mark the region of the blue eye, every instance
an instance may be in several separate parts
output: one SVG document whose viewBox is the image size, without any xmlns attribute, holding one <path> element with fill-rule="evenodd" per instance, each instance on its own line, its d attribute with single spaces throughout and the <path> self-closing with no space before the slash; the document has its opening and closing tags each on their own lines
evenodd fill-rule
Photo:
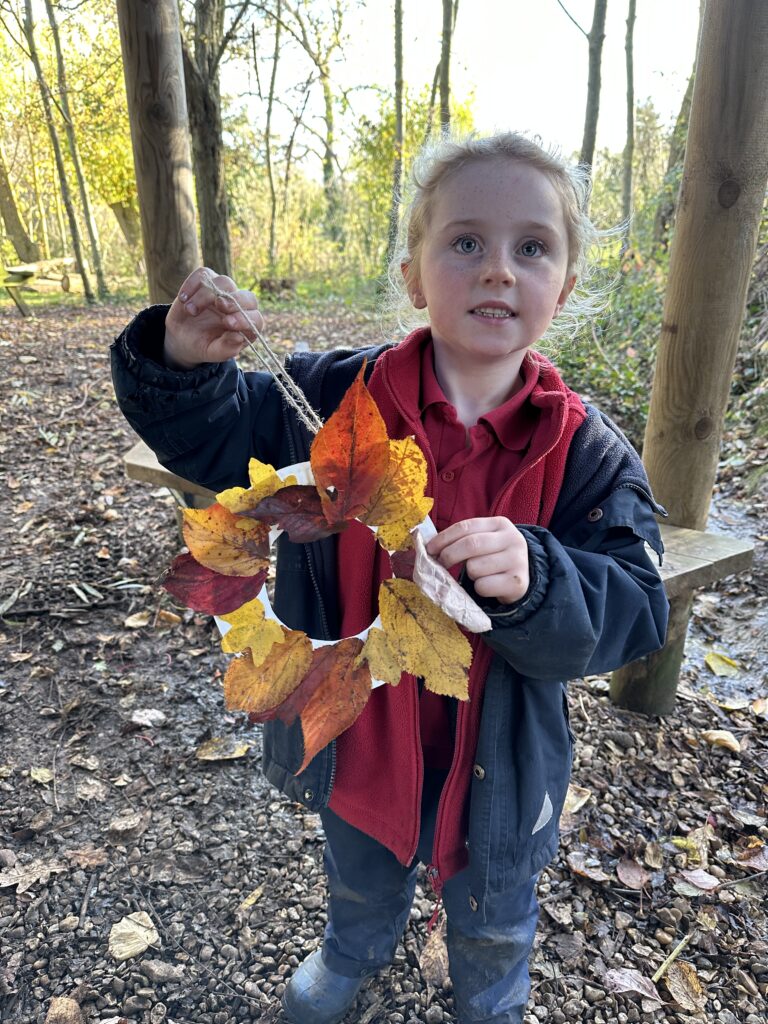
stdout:
<svg viewBox="0 0 768 1024">
<path fill-rule="evenodd" d="M 537 257 L 545 254 L 545 248 L 542 243 L 532 240 L 522 244 L 520 251 L 525 257 Z"/>
<path fill-rule="evenodd" d="M 469 236 L 461 236 L 454 244 L 458 251 L 464 254 L 473 254 L 477 249 L 477 243 L 475 239 Z"/>
</svg>

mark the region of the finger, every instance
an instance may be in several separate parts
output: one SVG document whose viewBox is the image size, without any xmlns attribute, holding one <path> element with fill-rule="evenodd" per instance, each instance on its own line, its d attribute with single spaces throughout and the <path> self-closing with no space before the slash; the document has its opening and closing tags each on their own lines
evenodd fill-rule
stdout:
<svg viewBox="0 0 768 1024">
<path fill-rule="evenodd" d="M 257 310 L 254 310 L 245 315 L 239 312 L 225 316 L 223 322 L 226 328 L 233 331 L 240 331 L 250 339 L 252 339 L 256 336 L 256 332 L 262 331 L 264 324 L 263 318 Z"/>
<path fill-rule="evenodd" d="M 486 556 L 495 556 L 507 553 L 515 547 L 510 534 L 506 532 L 497 531 L 489 533 L 475 533 L 462 537 L 445 547 L 439 554 L 435 556 L 440 563 L 447 567 L 476 558 Z"/>
<path fill-rule="evenodd" d="M 178 298 L 184 304 L 194 299 L 199 302 L 201 290 L 209 289 L 209 281 L 213 280 L 218 276 L 214 271 L 207 267 L 199 267 L 190 274 L 180 286 Z"/>
<path fill-rule="evenodd" d="M 213 340 L 208 348 L 208 356 L 211 360 L 224 361 L 228 359 L 237 357 L 246 344 L 246 341 L 241 332 L 232 332 L 226 331 Z"/>
<path fill-rule="evenodd" d="M 476 593 L 482 597 L 496 598 L 504 603 L 511 603 L 524 597 L 528 589 L 528 579 L 507 573 L 503 573 L 480 578 L 473 583 Z"/>
<path fill-rule="evenodd" d="M 255 295 L 251 292 L 246 290 L 238 290 L 227 296 L 219 295 L 216 299 L 216 308 L 224 314 L 235 313 L 239 310 L 249 312 L 258 310 L 258 302 Z"/>
<path fill-rule="evenodd" d="M 508 573 L 517 574 L 527 568 L 527 560 L 519 556 L 517 552 L 511 553 L 508 549 L 506 550 L 469 558 L 465 562 L 466 571 L 472 580 L 501 573 Z"/>
<path fill-rule="evenodd" d="M 480 517 L 460 521 L 451 525 L 431 539 L 427 545 L 428 552 L 435 558 L 448 546 L 467 536 L 480 532 L 489 532 L 499 529 L 499 523 L 506 523 L 510 522 L 499 517 Z"/>
</svg>

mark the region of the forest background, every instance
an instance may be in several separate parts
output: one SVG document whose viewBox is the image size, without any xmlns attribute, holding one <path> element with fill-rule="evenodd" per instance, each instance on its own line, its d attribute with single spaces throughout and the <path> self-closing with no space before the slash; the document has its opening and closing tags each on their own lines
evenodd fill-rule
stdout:
<svg viewBox="0 0 768 1024">
<path fill-rule="evenodd" d="M 399 194 L 419 146 L 444 125 L 460 131 L 511 126 L 500 122 L 505 90 L 536 111 L 539 92 L 561 92 L 567 140 L 583 137 L 573 157 L 594 166 L 591 214 L 600 227 L 626 225 L 600 253 L 606 281 L 614 284 L 606 311 L 555 354 L 570 383 L 614 414 L 639 446 L 646 418 L 693 84 L 697 0 L 685 0 L 692 38 L 679 40 L 680 52 L 691 51 L 690 70 L 677 112 L 659 113 L 650 97 L 635 94 L 635 79 L 648 82 L 648 68 L 634 67 L 634 35 L 655 5 L 631 0 L 581 0 L 531 5 L 466 4 L 448 0 L 431 5 L 432 32 L 422 5 L 334 0 L 181 0 L 179 6 L 202 261 L 260 293 L 263 305 L 313 306 L 343 303 L 373 317 L 383 309 L 382 332 L 390 338 L 398 328 L 381 301 L 397 226 L 393 196 Z M 1 0 L 0 250 L 5 266 L 38 262 L 56 283 L 35 280 L 28 302 L 45 303 L 120 300 L 142 305 L 147 299 L 139 213 L 116 7 L 107 0 Z M 768 218 L 763 217 L 731 410 L 759 424 L 767 422 L 768 338 L 765 313 L 768 276 Z M 478 25 L 491 37 L 512 40 L 508 65 L 496 67 L 500 105 L 452 87 L 452 81 L 472 81 L 472 66 L 489 60 L 484 47 L 462 50 L 462 37 L 477 39 Z M 386 67 L 385 52 L 391 55 L 390 82 L 355 81 L 355 69 Z M 620 94 L 626 112 L 623 145 L 618 148 L 615 107 Z M 588 66 L 586 111 L 573 103 L 584 84 L 571 79 Z M 571 62 L 564 63 L 553 25 L 570 36 Z M 540 48 L 539 74 L 513 52 Z M 625 75 L 616 74 L 619 51 Z"/>
</svg>

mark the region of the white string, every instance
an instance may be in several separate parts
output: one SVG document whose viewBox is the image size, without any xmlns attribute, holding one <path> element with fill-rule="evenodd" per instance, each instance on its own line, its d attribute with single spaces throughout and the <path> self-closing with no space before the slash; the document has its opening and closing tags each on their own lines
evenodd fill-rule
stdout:
<svg viewBox="0 0 768 1024">
<path fill-rule="evenodd" d="M 314 410 L 301 389 L 286 371 L 284 365 L 271 348 L 249 314 L 240 304 L 234 295 L 221 289 L 216 285 L 210 272 L 204 270 L 201 275 L 202 282 L 212 290 L 215 295 L 231 301 L 239 312 L 244 316 L 259 344 L 259 349 L 243 331 L 238 332 L 249 346 L 265 370 L 274 376 L 277 385 L 287 402 L 296 412 L 300 420 L 314 436 L 323 426 L 323 421 Z"/>
</svg>

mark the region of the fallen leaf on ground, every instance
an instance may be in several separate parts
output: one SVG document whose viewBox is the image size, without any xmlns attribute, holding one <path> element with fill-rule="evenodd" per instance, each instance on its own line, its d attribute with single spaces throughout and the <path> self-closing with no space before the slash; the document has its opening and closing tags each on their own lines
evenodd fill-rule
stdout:
<svg viewBox="0 0 768 1024">
<path fill-rule="evenodd" d="M 419 590 L 415 583 L 401 579 L 389 579 L 381 584 L 379 595 L 380 614 L 390 648 L 402 670 L 424 678 L 424 686 L 432 692 L 464 700 L 468 699 L 468 677 L 472 656 L 470 644 L 453 621 Z"/>
<path fill-rule="evenodd" d="M 344 396 L 338 408 L 316 435 L 311 447 L 310 461 L 316 486 L 321 492 L 326 519 L 332 523 L 353 518 L 366 511 L 386 476 L 389 465 L 389 441 L 383 419 L 375 402 L 364 385 L 364 365 L 355 380 Z"/>
<path fill-rule="evenodd" d="M 636 970 L 623 968 L 609 969 L 602 979 L 608 991 L 615 993 L 626 993 L 639 995 L 644 999 L 655 1004 L 657 1008 L 662 1006 L 663 1002 L 653 982 Z"/>
<path fill-rule="evenodd" d="M 700 890 L 705 892 L 714 890 L 721 884 L 721 880 L 710 874 L 702 869 L 696 869 L 692 870 L 681 870 L 679 875 L 692 885 Z"/>
<path fill-rule="evenodd" d="M 710 651 L 705 654 L 704 660 L 710 670 L 716 675 L 720 677 L 733 677 L 739 674 L 740 668 L 739 663 L 718 651 Z"/>
<path fill-rule="evenodd" d="M 126 628 L 133 629 L 137 629 L 145 627 L 149 625 L 153 616 L 153 612 L 149 610 L 143 610 L 129 616 L 125 619 L 123 624 Z"/>
<path fill-rule="evenodd" d="M 263 886 L 258 886 L 248 894 L 236 909 L 236 913 L 241 914 L 245 913 L 251 909 L 261 897 L 264 891 Z"/>
<path fill-rule="evenodd" d="M 164 609 L 160 609 L 157 613 L 154 624 L 159 627 L 168 627 L 180 624 L 183 620 L 177 613 Z"/>
<path fill-rule="evenodd" d="M 753 713 L 759 717 L 768 717 L 768 698 L 758 698 L 751 705 Z"/>
<path fill-rule="evenodd" d="M 723 747 L 736 753 L 741 752 L 741 746 L 739 740 L 735 737 L 733 733 L 727 730 L 704 730 L 702 736 L 709 745 L 717 747 Z"/>
<path fill-rule="evenodd" d="M 610 880 L 610 876 L 604 872 L 602 868 L 594 858 L 590 858 L 584 851 L 575 851 L 568 853 L 566 859 L 568 864 L 572 871 L 576 874 L 596 882 L 605 882 Z"/>
<path fill-rule="evenodd" d="M 130 723 L 141 728 L 159 728 L 164 726 L 167 722 L 167 716 L 162 710 L 148 708 L 144 709 L 138 709 L 131 714 Z"/>
<path fill-rule="evenodd" d="M 564 807 L 564 812 L 570 814 L 575 814 L 587 803 L 592 794 L 591 790 L 577 785 L 571 782 L 568 787 Z"/>
<path fill-rule="evenodd" d="M 685 961 L 678 960 L 670 965 L 664 976 L 664 983 L 672 998 L 681 1008 L 690 1013 L 697 1014 L 704 1010 L 707 1000 L 707 995 L 693 965 Z"/>
<path fill-rule="evenodd" d="M 50 1005 L 45 1020 L 45 1024 L 82 1024 L 83 1020 L 82 1013 L 79 1005 L 74 999 L 67 997 L 52 997 Z"/>
<path fill-rule="evenodd" d="M 91 843 L 88 846 L 78 849 L 64 851 L 65 857 L 83 869 L 90 869 L 105 865 L 108 861 L 108 853 L 106 849 L 102 848 L 96 848 Z"/>
<path fill-rule="evenodd" d="M 761 843 L 749 849 L 748 849 L 744 855 L 739 856 L 735 863 L 740 867 L 753 869 L 760 872 L 768 870 L 768 846 Z M 758 839 L 755 843 L 759 843 Z"/>
<path fill-rule="evenodd" d="M 245 756 L 251 747 L 251 743 L 238 741 L 232 737 L 214 737 L 198 746 L 196 753 L 197 759 L 203 761 L 214 761 L 236 759 Z"/>
<path fill-rule="evenodd" d="M 54 777 L 52 772 L 48 769 L 43 767 L 32 767 L 30 770 L 30 776 L 32 780 L 42 785 L 47 785 L 51 783 Z"/>
<path fill-rule="evenodd" d="M 39 881 L 44 884 L 48 882 L 51 874 L 67 870 L 58 860 L 49 862 L 39 859 L 25 864 L 17 864 L 0 872 L 0 888 L 15 887 L 17 894 L 24 893 L 33 885 Z"/>
<path fill-rule="evenodd" d="M 123 961 L 142 953 L 152 946 L 159 945 L 159 935 L 149 915 L 143 911 L 139 911 L 126 916 L 112 926 L 109 934 L 108 949 L 111 956 L 116 960 Z"/>
<path fill-rule="evenodd" d="M 621 882 L 629 888 L 638 890 L 642 890 L 646 888 L 650 882 L 651 877 L 650 873 L 634 860 L 630 858 L 622 858 L 618 863 L 616 869 L 617 876 Z"/>
<path fill-rule="evenodd" d="M 438 922 L 429 934 L 419 957 L 419 966 L 422 977 L 427 986 L 427 992 L 440 989 L 449 976 L 449 964 L 446 940 L 447 932 L 447 923 L 445 914 L 441 913 Z"/>
</svg>

